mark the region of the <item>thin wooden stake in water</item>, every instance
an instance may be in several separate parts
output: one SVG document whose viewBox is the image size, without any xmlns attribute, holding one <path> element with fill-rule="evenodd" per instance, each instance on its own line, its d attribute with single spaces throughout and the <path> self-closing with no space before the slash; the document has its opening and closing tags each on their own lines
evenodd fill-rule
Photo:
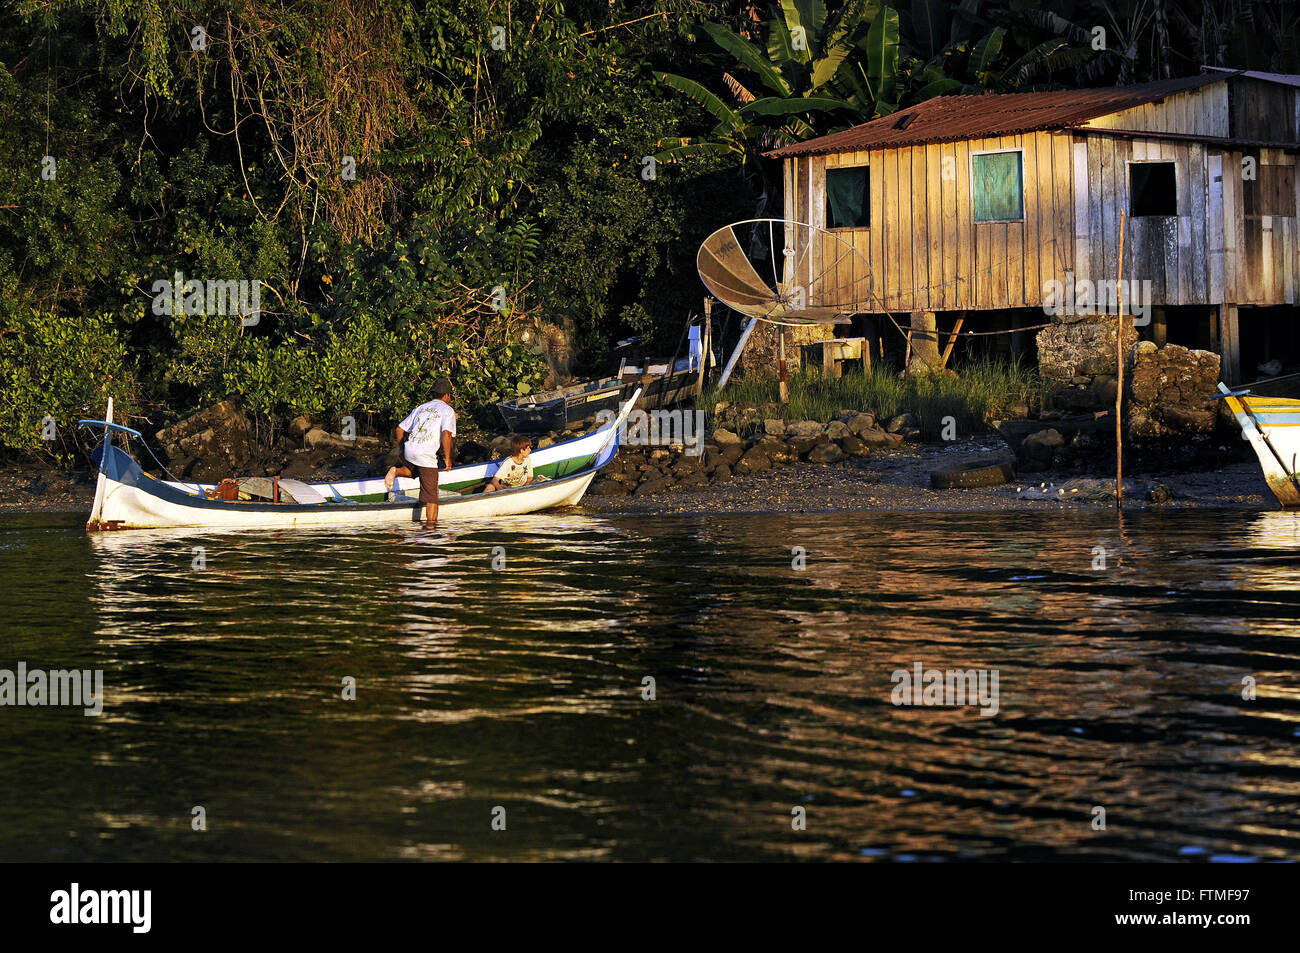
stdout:
<svg viewBox="0 0 1300 953">
<path fill-rule="evenodd" d="M 1126 210 L 1121 210 L 1117 291 L 1118 306 L 1117 323 L 1117 392 L 1115 410 L 1116 444 L 1116 482 L 1117 508 L 1122 510 L 1122 400 L 1124 381 L 1124 333 L 1127 323 L 1125 318 L 1123 294 L 1123 280 L 1125 229 Z"/>
</svg>

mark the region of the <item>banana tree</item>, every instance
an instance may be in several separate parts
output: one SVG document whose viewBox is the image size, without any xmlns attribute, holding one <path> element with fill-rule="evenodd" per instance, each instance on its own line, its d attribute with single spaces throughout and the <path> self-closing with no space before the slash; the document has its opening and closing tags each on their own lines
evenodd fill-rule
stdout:
<svg viewBox="0 0 1300 953">
<path fill-rule="evenodd" d="M 947 0 L 914 0 L 905 24 L 908 46 L 916 52 L 919 62 L 911 72 L 921 80 L 909 99 L 913 102 L 948 93 L 1006 92 L 1019 88 L 1036 75 L 1059 69 L 1074 69 L 1091 59 L 1094 53 L 1087 45 L 1071 46 L 1070 39 L 1080 40 L 1079 34 L 1049 36 L 1009 62 L 1010 54 L 1003 49 L 1009 30 L 1003 26 L 991 26 L 981 14 L 982 0 L 962 0 L 954 10 Z M 1003 21 L 1017 25 L 1016 45 L 1022 48 L 1039 35 L 1061 32 L 1045 29 L 1041 17 L 1056 15 L 1026 10 L 1009 17 L 1006 10 L 998 14 Z M 945 43 L 943 24 L 949 22 Z"/>
<path fill-rule="evenodd" d="M 847 100 L 833 81 L 866 38 L 882 8 L 873 0 L 850 0 L 835 15 L 829 15 L 822 0 L 782 0 L 779 10 L 766 24 L 766 42 L 763 47 L 720 24 L 702 23 L 701 30 L 731 61 L 722 79 L 735 103 L 734 107 L 696 81 L 672 73 L 655 73 L 657 79 L 689 96 L 719 122 L 706 138 L 664 140 L 656 159 L 669 163 L 693 156 L 736 154 L 747 164 L 756 166 L 759 152 L 816 136 L 819 131 L 815 116 L 838 112 L 850 121 L 862 121 L 875 113 L 862 113 L 858 102 Z M 893 65 L 897 68 L 897 21 L 895 16 Z"/>
<path fill-rule="evenodd" d="M 872 20 L 866 34 L 856 45 L 857 57 L 833 79 L 833 85 L 863 119 L 871 119 L 894 112 L 898 108 L 901 94 L 905 86 L 905 77 L 900 72 L 901 37 L 899 14 L 892 8 L 883 6 Z"/>
</svg>

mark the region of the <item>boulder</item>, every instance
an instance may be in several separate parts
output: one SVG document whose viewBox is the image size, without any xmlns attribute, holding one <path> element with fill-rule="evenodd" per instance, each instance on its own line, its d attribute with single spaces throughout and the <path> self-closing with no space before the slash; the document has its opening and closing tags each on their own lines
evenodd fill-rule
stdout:
<svg viewBox="0 0 1300 953">
<path fill-rule="evenodd" d="M 682 454 L 672 464 L 671 468 L 674 473 L 680 476 L 697 472 L 703 469 L 704 465 L 703 457 Z"/>
<path fill-rule="evenodd" d="M 707 454 L 704 459 L 705 469 L 712 470 L 719 466 L 731 467 L 745 454 L 742 445 L 734 444 L 725 447 L 713 453 Z"/>
<path fill-rule="evenodd" d="M 1061 432 L 1054 428 L 1047 428 L 1028 434 L 1020 444 L 1017 453 L 1017 460 L 1021 469 L 1032 472 L 1050 468 L 1059 449 L 1065 446 L 1065 440 Z"/>
<path fill-rule="evenodd" d="M 224 469 L 236 468 L 247 462 L 251 458 L 252 428 L 247 419 L 232 401 L 227 399 L 157 432 L 156 439 L 171 460 L 186 457 L 196 458 L 205 464 Z"/>
<path fill-rule="evenodd" d="M 638 496 L 647 495 L 652 495 L 666 490 L 670 485 L 666 480 L 660 479 L 651 479 L 644 482 L 634 491 L 634 495 Z"/>
<path fill-rule="evenodd" d="M 844 457 L 840 448 L 834 443 L 824 443 L 816 446 L 809 452 L 807 458 L 809 462 L 822 464 L 835 463 Z"/>
<path fill-rule="evenodd" d="M 763 428 L 765 433 L 772 436 L 781 437 L 785 435 L 786 429 L 785 422 L 780 419 L 767 419 L 763 421 Z"/>
<path fill-rule="evenodd" d="M 329 451 L 314 451 L 305 449 L 292 452 L 289 460 L 279 473 L 282 478 L 301 479 L 310 480 L 329 458 Z M 193 478 L 206 482 L 212 482 L 205 478 L 206 474 L 199 473 L 196 467 Z"/>
<path fill-rule="evenodd" d="M 297 440 L 301 440 L 308 431 L 312 429 L 313 425 L 311 418 L 305 414 L 295 417 L 290 423 L 288 429 L 290 435 Z"/>
<path fill-rule="evenodd" d="M 832 440 L 840 440 L 847 436 L 853 435 L 852 432 L 845 422 L 838 420 L 833 420 L 826 425 L 825 432 L 828 437 Z"/>
<path fill-rule="evenodd" d="M 375 436 L 359 436 L 350 440 L 336 434 L 331 434 L 318 427 L 313 427 L 303 436 L 303 447 L 309 450 L 328 450 L 352 454 L 372 454 L 380 450 L 380 440 Z"/>
<path fill-rule="evenodd" d="M 741 475 L 753 473 L 771 468 L 771 461 L 761 448 L 756 446 L 747 451 L 736 464 L 734 468 L 736 475 Z"/>
<path fill-rule="evenodd" d="M 1214 408 L 1183 405 L 1175 405 L 1163 408 L 1160 415 L 1161 421 L 1167 430 L 1208 433 L 1213 430 L 1217 413 Z"/>
<path fill-rule="evenodd" d="M 1133 349 L 1128 395 L 1128 433 L 1140 442 L 1161 438 L 1159 446 L 1172 445 L 1188 438 L 1207 440 L 1212 436 L 1220 404 L 1214 397 L 1219 374 L 1219 355 L 1175 345 L 1156 346 L 1151 342 L 1143 342 Z"/>
<path fill-rule="evenodd" d="M 815 435 L 803 437 L 796 437 L 786 441 L 790 451 L 793 455 L 802 457 L 815 447 L 820 444 L 827 442 L 828 438 L 822 432 Z"/>
<path fill-rule="evenodd" d="M 886 431 L 876 428 L 862 430 L 857 436 L 867 447 L 874 449 L 882 449 L 895 447 L 897 443 Z"/>
<path fill-rule="evenodd" d="M 871 449 L 861 438 L 851 435 L 842 438 L 839 442 L 839 446 L 845 455 L 851 457 L 860 457 L 869 455 Z"/>
<path fill-rule="evenodd" d="M 796 456 L 787 442 L 775 437 L 767 436 L 754 445 L 765 454 L 773 464 L 788 462 Z"/>
<path fill-rule="evenodd" d="M 721 448 L 725 448 L 734 445 L 740 445 L 742 442 L 740 437 L 733 431 L 724 428 L 714 429 L 710 439 Z"/>
<path fill-rule="evenodd" d="M 1068 382 L 1079 376 L 1090 377 L 1099 374 L 1115 375 L 1116 371 L 1116 321 L 1112 315 L 1054 316 L 1054 323 L 1036 335 L 1040 372 L 1045 379 Z M 1138 334 L 1131 324 L 1126 330 L 1126 343 L 1131 339 L 1130 347 L 1137 343 Z"/>
<path fill-rule="evenodd" d="M 602 497 L 611 497 L 626 496 L 631 491 L 626 484 L 611 478 L 600 478 L 593 481 L 588 491 L 591 495 Z"/>
<path fill-rule="evenodd" d="M 823 425 L 816 421 L 806 420 L 788 423 L 786 429 L 786 436 L 792 438 L 819 437 L 824 431 Z"/>
<path fill-rule="evenodd" d="M 876 425 L 876 418 L 873 412 L 860 412 L 845 421 L 848 428 L 854 436 L 861 437 L 864 432 L 875 429 Z"/>
<path fill-rule="evenodd" d="M 886 424 L 884 429 L 889 433 L 898 433 L 905 429 L 911 429 L 916 427 L 916 422 L 914 416 L 910 413 L 905 412 L 892 417 Z"/>
</svg>

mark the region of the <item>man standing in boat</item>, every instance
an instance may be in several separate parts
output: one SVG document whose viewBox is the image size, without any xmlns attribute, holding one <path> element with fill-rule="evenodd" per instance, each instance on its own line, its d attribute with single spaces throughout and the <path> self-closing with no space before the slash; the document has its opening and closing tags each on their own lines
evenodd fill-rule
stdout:
<svg viewBox="0 0 1300 953">
<path fill-rule="evenodd" d="M 433 400 L 417 406 L 396 428 L 396 439 L 398 443 L 405 441 L 404 456 L 406 462 L 404 466 L 390 468 L 385 477 L 385 486 L 392 491 L 397 476 L 418 477 L 420 486 L 419 501 L 425 504 L 426 526 L 436 528 L 438 512 L 438 450 L 443 450 L 445 468 L 449 470 L 454 466 L 453 439 L 456 433 L 456 414 L 450 405 L 451 385 L 446 377 L 435 380 L 432 388 Z"/>
</svg>

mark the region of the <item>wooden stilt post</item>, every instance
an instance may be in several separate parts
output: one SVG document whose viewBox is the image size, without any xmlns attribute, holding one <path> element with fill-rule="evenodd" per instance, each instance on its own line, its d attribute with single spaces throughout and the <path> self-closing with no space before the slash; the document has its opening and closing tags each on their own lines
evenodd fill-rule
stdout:
<svg viewBox="0 0 1300 953">
<path fill-rule="evenodd" d="M 706 371 L 711 352 L 712 299 L 709 295 L 704 297 L 704 311 L 703 326 L 701 330 L 702 355 L 700 361 L 700 368 L 698 390 L 698 394 L 703 394 L 706 380 Z"/>
<path fill-rule="evenodd" d="M 1122 511 L 1122 407 L 1124 376 L 1124 333 L 1127 328 L 1127 321 L 1124 310 L 1123 291 L 1123 255 L 1125 240 L 1125 226 L 1126 210 L 1122 209 L 1120 223 L 1117 292 L 1118 303 L 1117 326 L 1117 392 L 1115 409 L 1117 508 Z"/>
<path fill-rule="evenodd" d="M 961 328 L 964 322 L 965 313 L 963 312 L 957 319 L 941 356 L 939 365 L 941 369 L 946 367 L 950 356 L 951 356 Z"/>
</svg>

